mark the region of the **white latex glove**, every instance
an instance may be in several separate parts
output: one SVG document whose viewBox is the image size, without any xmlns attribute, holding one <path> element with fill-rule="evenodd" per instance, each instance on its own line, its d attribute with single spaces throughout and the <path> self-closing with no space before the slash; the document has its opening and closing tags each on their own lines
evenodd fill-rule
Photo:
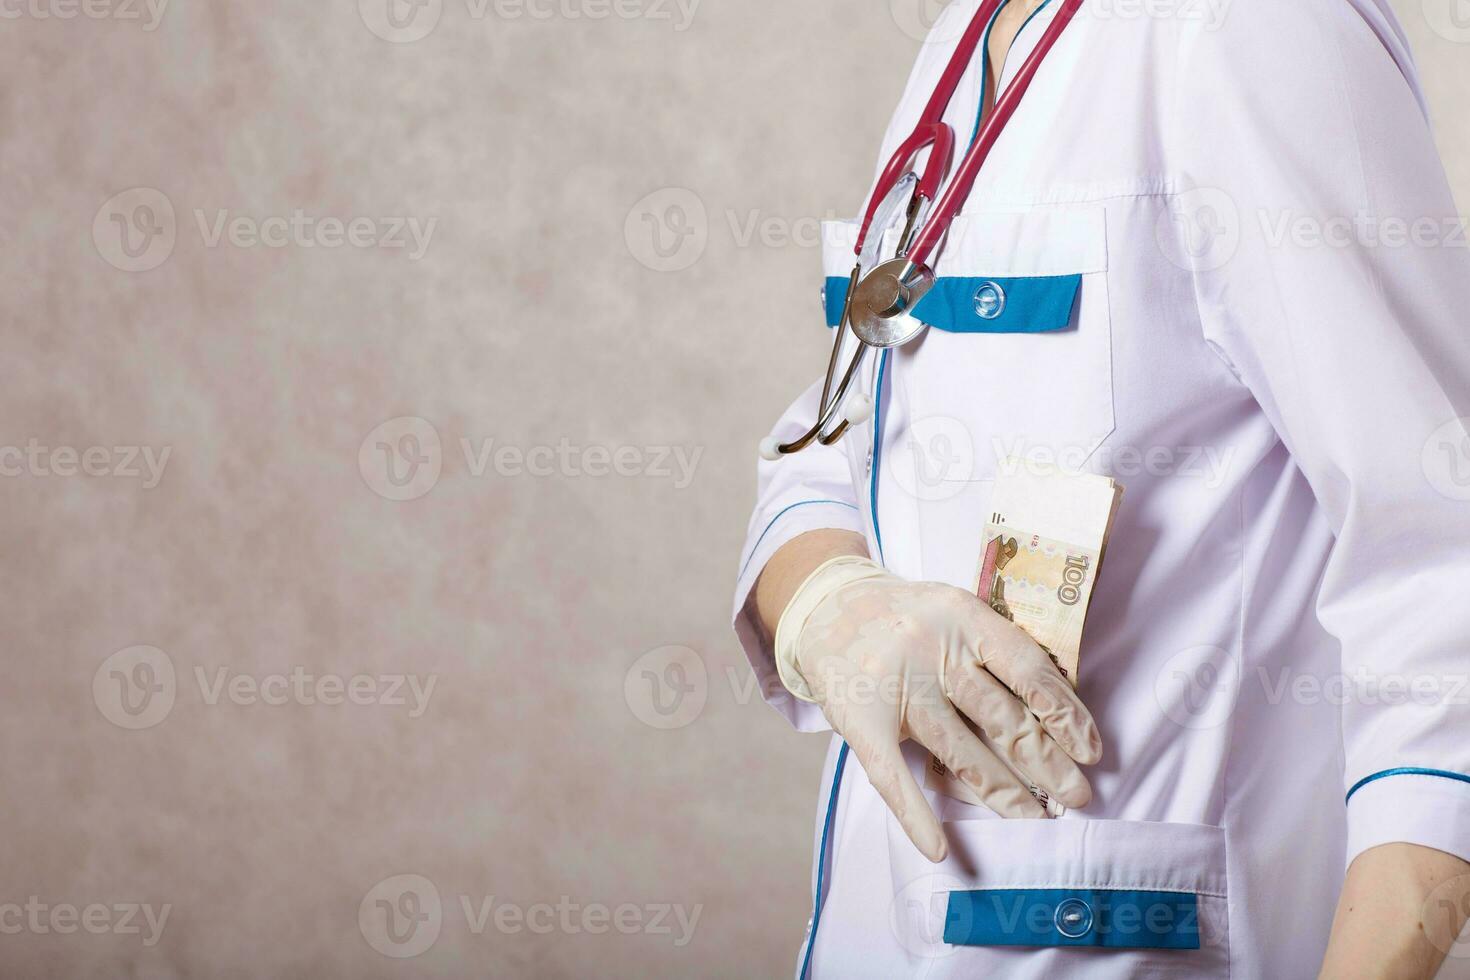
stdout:
<svg viewBox="0 0 1470 980">
<path fill-rule="evenodd" d="M 797 698 L 818 704 L 834 730 L 848 742 L 873 784 L 917 848 L 932 861 L 942 861 L 948 852 L 944 834 L 899 748 L 910 737 L 926 747 L 999 816 L 1040 819 L 1047 814 L 1020 779 L 966 726 L 962 712 L 1019 770 L 1069 808 L 1086 806 L 1092 791 L 1077 763 L 1094 764 L 1101 758 L 1101 738 L 1091 715 L 1047 655 L 1026 633 L 964 590 L 937 583 L 913 583 L 894 576 L 869 559 L 847 556 L 826 561 L 799 587 L 779 621 L 775 641 L 776 662 L 783 683 Z"/>
</svg>

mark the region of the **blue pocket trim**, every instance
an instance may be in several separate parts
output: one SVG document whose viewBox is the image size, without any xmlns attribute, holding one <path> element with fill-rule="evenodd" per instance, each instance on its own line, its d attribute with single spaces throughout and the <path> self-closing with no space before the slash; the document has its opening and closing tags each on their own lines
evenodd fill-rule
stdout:
<svg viewBox="0 0 1470 980">
<path fill-rule="evenodd" d="M 1198 897 L 1191 893 L 1097 889 L 992 889 L 950 892 L 944 932 L 945 944 L 981 946 L 1076 947 L 1126 949 L 1200 949 Z"/>
<path fill-rule="evenodd" d="M 850 276 L 827 277 L 823 293 L 826 321 L 828 327 L 835 328 L 840 325 L 845 307 L 846 296 L 849 288 Z"/>
<path fill-rule="evenodd" d="M 993 278 L 981 277 L 944 277 L 937 280 L 933 288 L 914 309 L 914 317 L 931 326 L 951 333 L 1040 333 L 1064 330 L 1070 325 L 1082 278 L 1081 274 L 1057 276 Z M 829 277 L 826 281 L 824 302 L 827 326 L 835 328 L 841 323 L 849 284 L 849 278 Z M 989 317 L 977 311 L 977 299 L 984 290 L 993 298 Z M 998 311 L 993 297 L 999 297 Z"/>
</svg>

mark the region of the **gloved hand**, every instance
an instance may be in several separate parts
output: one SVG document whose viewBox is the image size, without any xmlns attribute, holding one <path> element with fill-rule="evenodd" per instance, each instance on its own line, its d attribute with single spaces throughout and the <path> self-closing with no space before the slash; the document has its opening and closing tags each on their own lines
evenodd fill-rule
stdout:
<svg viewBox="0 0 1470 980">
<path fill-rule="evenodd" d="M 899 750 L 909 737 L 926 747 L 994 811 L 1004 817 L 1039 818 L 1047 815 L 1028 789 L 966 725 L 961 712 L 1023 773 L 1067 807 L 1083 807 L 1091 800 L 1091 788 L 1076 763 L 1093 764 L 1101 758 L 1101 739 L 1093 718 L 1044 651 L 1027 634 L 966 591 L 942 584 L 908 582 L 865 558 L 845 556 L 823 563 L 798 589 L 779 619 L 775 640 L 776 661 L 783 684 L 799 699 L 818 704 L 834 730 L 848 742 L 875 787 L 918 849 L 933 862 L 943 861 L 948 849 L 941 827 Z"/>
</svg>

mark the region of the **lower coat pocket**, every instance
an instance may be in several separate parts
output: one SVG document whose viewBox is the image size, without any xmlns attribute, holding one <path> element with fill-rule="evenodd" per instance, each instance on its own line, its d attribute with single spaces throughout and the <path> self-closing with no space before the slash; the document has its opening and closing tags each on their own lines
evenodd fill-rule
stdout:
<svg viewBox="0 0 1470 980">
<path fill-rule="evenodd" d="M 1201 980 L 1230 976 L 1226 838 L 1222 828 L 1206 825 L 1067 817 L 1059 820 L 957 820 L 944 823 L 951 854 L 940 867 L 893 869 L 908 878 L 909 894 L 922 887 L 929 897 L 921 906 L 932 916 L 926 949 L 916 950 L 927 963 L 924 976 L 932 978 L 995 975 L 1029 978 L 1078 973 L 1091 977 L 1186 977 Z"/>
</svg>

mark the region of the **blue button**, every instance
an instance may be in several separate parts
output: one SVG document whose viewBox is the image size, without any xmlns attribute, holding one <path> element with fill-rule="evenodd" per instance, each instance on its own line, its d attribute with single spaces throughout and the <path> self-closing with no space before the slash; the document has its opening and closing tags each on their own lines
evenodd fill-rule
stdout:
<svg viewBox="0 0 1470 980">
<path fill-rule="evenodd" d="M 987 281 L 980 286 L 975 295 L 974 302 L 976 314 L 983 319 L 990 320 L 998 318 L 1004 311 L 1006 304 L 1006 295 L 1004 289 L 997 283 L 993 281 Z"/>
<path fill-rule="evenodd" d="M 1086 935 L 1092 930 L 1094 922 L 1094 914 L 1087 902 L 1077 898 L 1070 898 L 1059 904 L 1055 914 L 1055 924 L 1058 931 L 1064 936 L 1070 939 L 1077 939 Z"/>
</svg>

